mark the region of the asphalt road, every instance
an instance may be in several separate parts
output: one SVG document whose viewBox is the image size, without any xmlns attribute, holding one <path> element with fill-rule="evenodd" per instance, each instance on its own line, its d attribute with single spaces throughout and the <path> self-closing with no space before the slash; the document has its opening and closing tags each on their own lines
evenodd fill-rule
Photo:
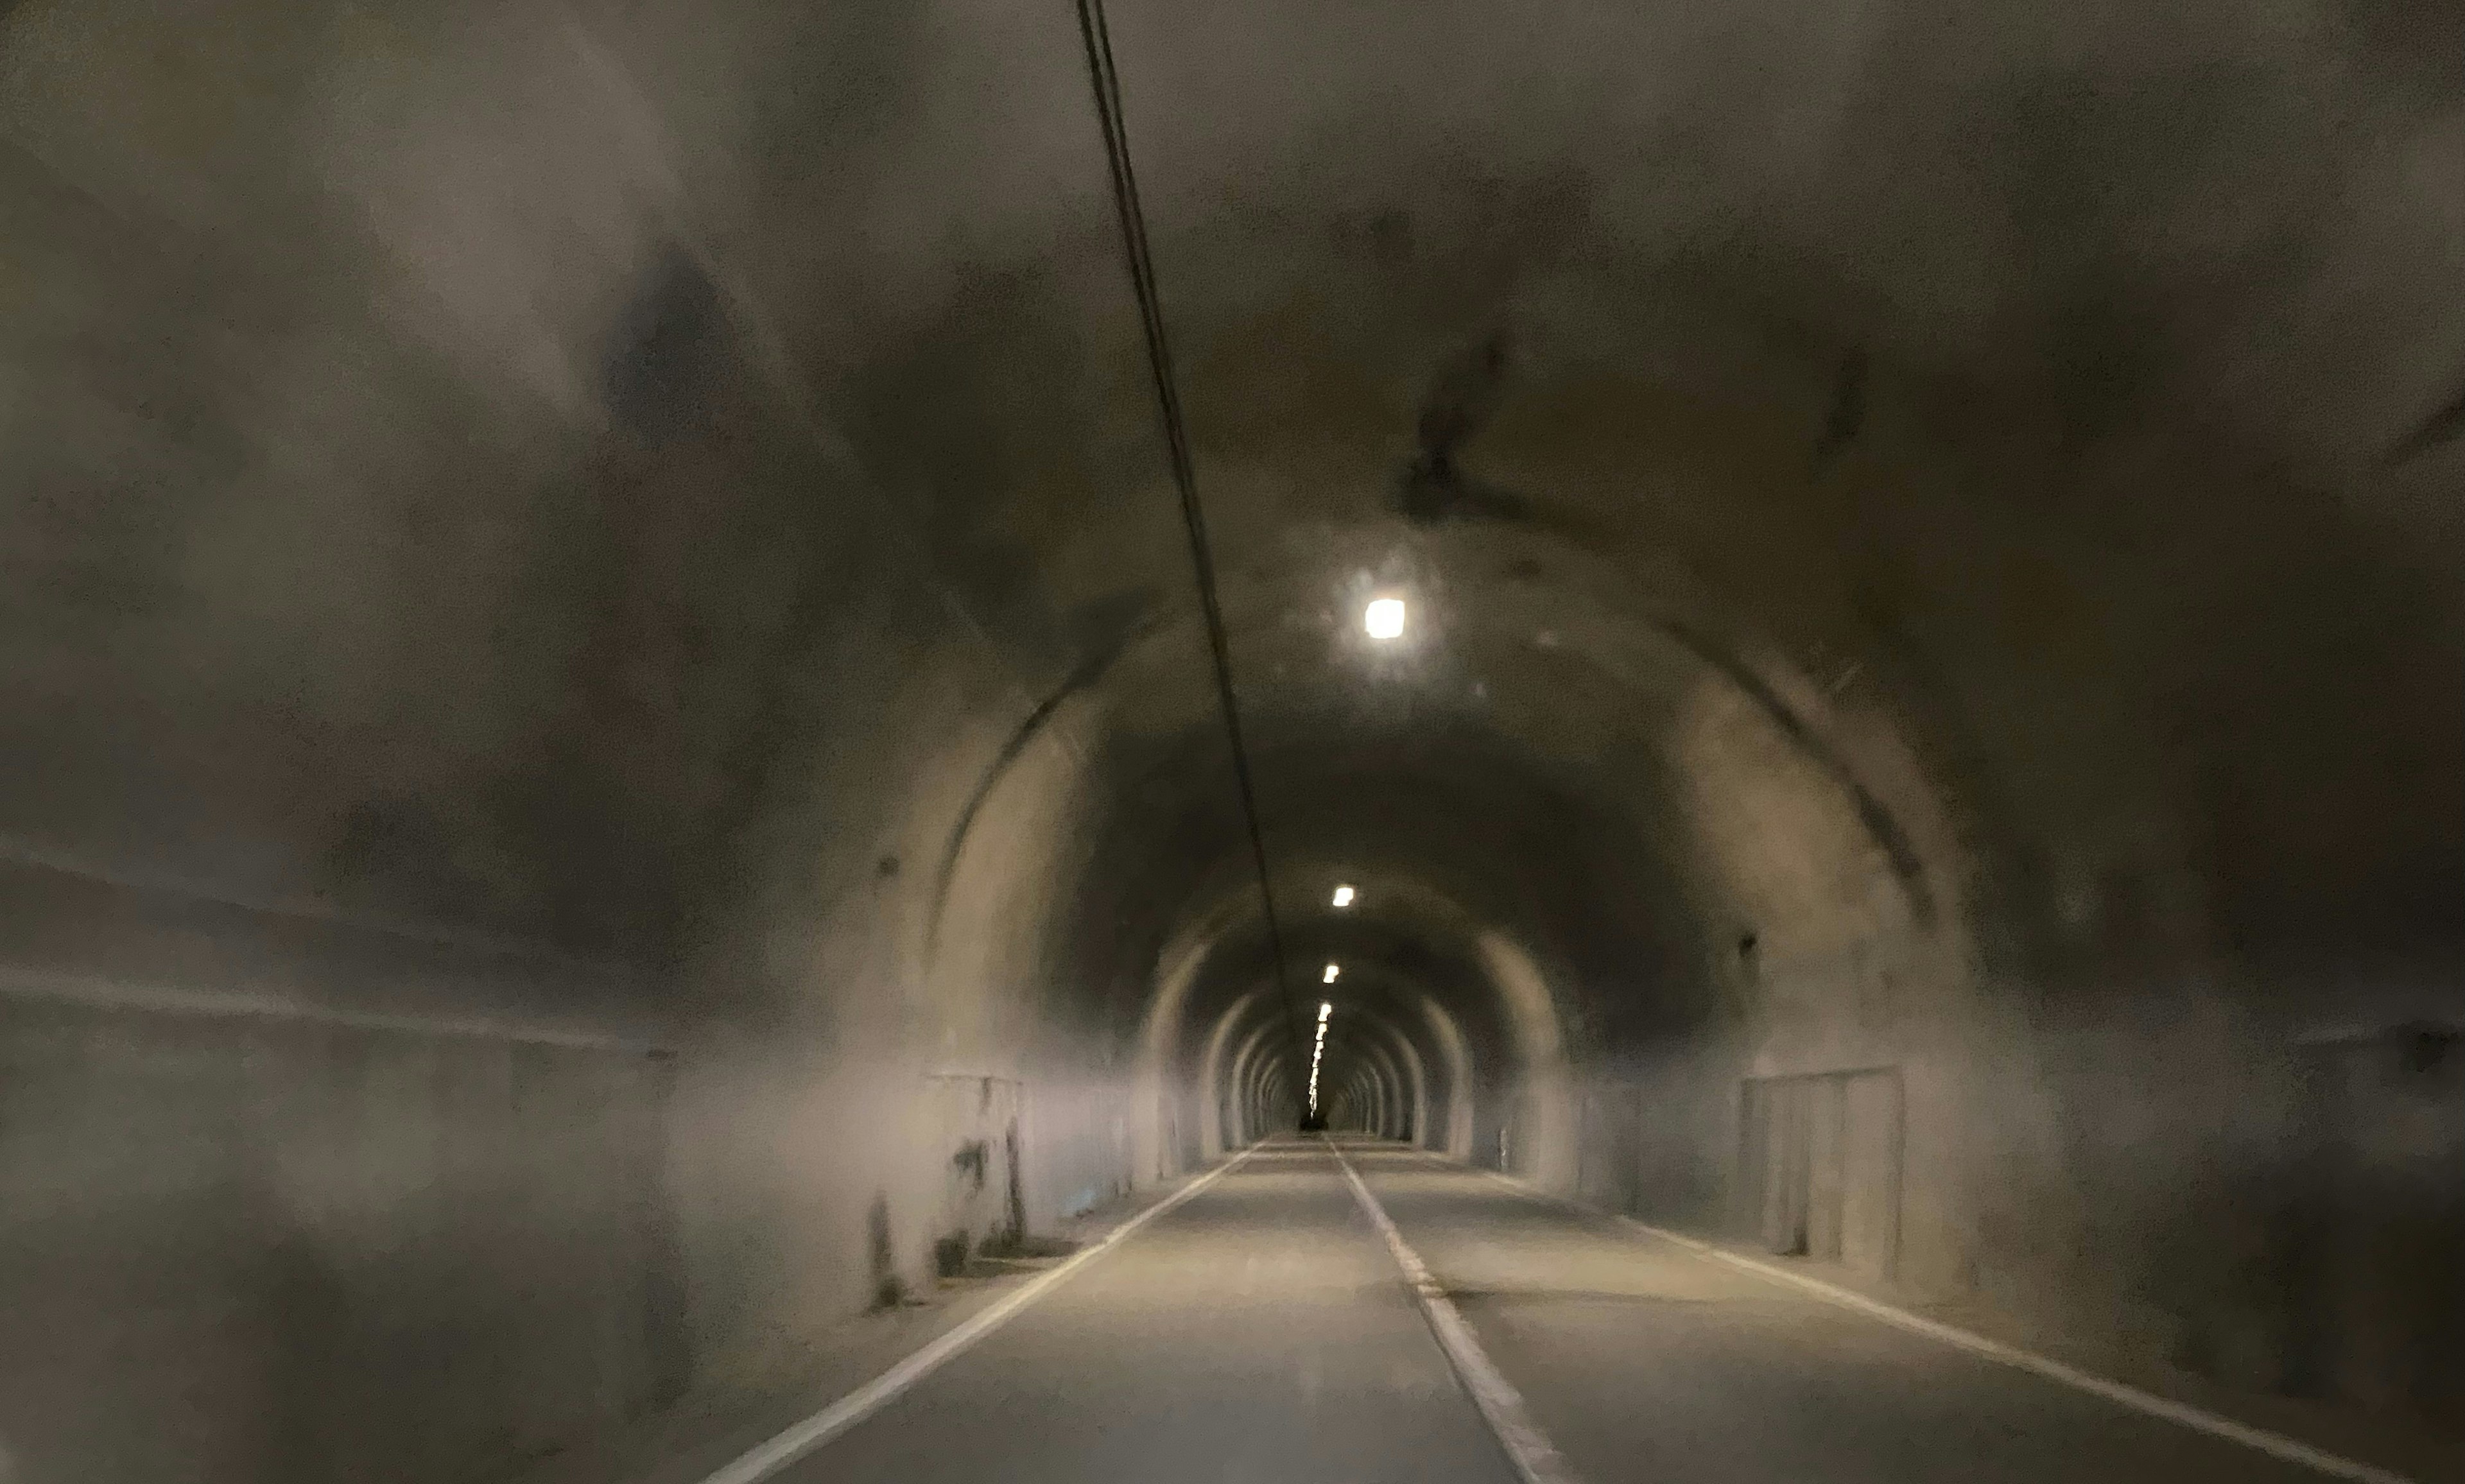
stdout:
<svg viewBox="0 0 2465 1484">
<path fill-rule="evenodd" d="M 1219 1481 L 1230 1484 L 1449 1480 L 1509 1484 L 1518 1476 L 1450 1366 L 1388 1249 L 1321 1144 L 1275 1144 L 1101 1256 L 970 1349 L 778 1476 L 790 1481 Z M 1699 1484 L 1958 1484 L 2086 1480 L 2100 1484 L 2316 1484 L 2323 1475 L 1898 1330 L 1649 1238 L 1594 1222 L 1389 1145 L 1356 1144 L 1349 1157 L 1575 1475 L 1588 1484 L 1652 1479 Z"/>
</svg>

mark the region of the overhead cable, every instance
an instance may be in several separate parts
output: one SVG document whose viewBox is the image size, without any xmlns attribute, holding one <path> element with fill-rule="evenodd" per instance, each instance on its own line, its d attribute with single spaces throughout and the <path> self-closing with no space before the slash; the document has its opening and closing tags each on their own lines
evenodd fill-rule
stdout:
<svg viewBox="0 0 2465 1484">
<path fill-rule="evenodd" d="M 1214 565 L 1158 293 L 1156 276 L 1124 128 L 1119 83 L 1101 0 L 1077 0 L 1077 9 L 1096 106 L 1102 130 L 1116 212 L 1142 321 L 1150 371 L 1195 576 L 1224 729 L 1228 740 L 1283 1015 L 1297 1055 L 1306 1061 L 1275 902 L 1255 780 L 1243 736 Z"/>
</svg>

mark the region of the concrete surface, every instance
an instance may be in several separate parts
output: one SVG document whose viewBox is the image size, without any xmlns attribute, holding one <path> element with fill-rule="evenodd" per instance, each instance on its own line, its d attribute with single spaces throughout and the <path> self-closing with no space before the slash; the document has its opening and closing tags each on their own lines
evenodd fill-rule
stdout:
<svg viewBox="0 0 2465 1484">
<path fill-rule="evenodd" d="M 957 1276 L 942 1277 L 894 1305 L 873 1308 L 804 1336 L 800 1362 L 770 1385 L 754 1392 L 701 1393 L 580 1437 L 552 1455 L 504 1476 L 506 1484 L 700 1484 L 758 1447 L 878 1378 L 1045 1274 L 1204 1178 L 1203 1174 L 1144 1187 L 1064 1222 L 1033 1251 L 1013 1256 L 976 1258 Z"/>
<path fill-rule="evenodd" d="M 2017 1480 L 2319 1480 L 2325 1475 L 1911 1334 L 1596 1217 L 1504 1188 L 1477 1172 L 1382 1147 L 1354 1145 L 1349 1154 L 1384 1207 L 1474 1327 L 1489 1356 L 1523 1393 L 1538 1421 L 1581 1477 L 1603 1480 L 1681 1477 L 1724 1481 L 1814 1478 L 1884 1481 Z M 2369 1449 L 2360 1462 L 2429 1478 L 2465 1477 L 2465 1455 Z M 2319 1445 L 2310 1427 L 2297 1426 L 2295 1440 Z"/>
<path fill-rule="evenodd" d="M 1948 1348 L 1499 1186 L 1477 1172 L 1376 1142 L 1349 1141 L 1348 1155 L 1580 1479 L 1936 1481 L 1940 1479 L 2300 1482 L 2323 1475 Z M 1349 1195 L 1333 1157 L 1314 1141 L 1277 1143 L 780 1478 L 796 1481 L 894 1479 L 1511 1480 L 1514 1476 L 1413 1308 L 1400 1274 Z"/>
<path fill-rule="evenodd" d="M 1274 976 L 1077 34 L 1067 6 L 571 0 L 17 0 L 0 11 L 0 1458 L 31 1484 L 490 1479 L 683 1407 L 725 1410 L 791 1389 L 837 1326 L 1299 1119 L 1299 1051 Z M 1788 0 L 1372 4 L 1115 2 L 1110 26 L 1294 974 L 1341 959 L 1324 1077 L 1334 1115 L 1620 1211 L 1841 1263 L 1891 1293 L 2391 1432 L 2465 1417 L 2465 41 L 2445 0 Z M 1396 592 L 1413 616 L 1395 645 L 1366 638 L 1363 605 Z"/>
<path fill-rule="evenodd" d="M 1295 1479 L 1421 1479 L 1506 1484 L 1515 1476 L 1460 1389 L 1380 1240 L 1360 1214 L 1331 1157 L 1311 1141 L 1272 1146 L 1139 1234 L 821 1451 L 777 1476 L 785 1480 L 1052 1478 L 1117 1479 L 1202 1478 L 1259 1484 Z"/>
<path fill-rule="evenodd" d="M 77 882 L 39 894 L 22 871 L 13 884 L 48 912 L 13 922 L 15 960 L 0 982 L 0 1449 L 22 1479 L 339 1476 L 411 1480 L 479 1475 L 619 1424 L 677 1395 L 688 1366 L 679 1267 L 659 1165 L 674 1062 L 603 1017 L 593 1025 L 545 1013 L 561 991 L 616 988 L 584 964 Z"/>
</svg>

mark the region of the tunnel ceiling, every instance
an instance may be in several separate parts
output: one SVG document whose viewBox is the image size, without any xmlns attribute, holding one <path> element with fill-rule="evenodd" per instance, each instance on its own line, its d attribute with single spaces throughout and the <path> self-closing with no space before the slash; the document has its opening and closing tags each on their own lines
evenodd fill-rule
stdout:
<svg viewBox="0 0 2465 1484">
<path fill-rule="evenodd" d="M 1628 1034 L 1711 1012 L 1736 955 L 1816 951 L 1826 916 L 1913 923 L 1993 963 L 2205 952 L 2257 965 L 2353 950 L 2454 952 L 2459 925 L 2460 394 L 2465 364 L 2465 78 L 2422 61 L 2429 8 L 2356 4 L 1952 25 L 1928 9 L 1541 11 L 1438 6 L 1333 22 L 1314 6 L 1188 11 L 1122 4 L 1113 28 L 1292 961 L 1356 961 L 1364 997 L 1426 995 L 1502 1037 L 1479 939 L 1499 934 L 1593 997 L 1565 1013 Z M 13 334 L 9 611 L 11 830 L 32 853 L 207 882 L 230 895 L 476 925 L 645 963 L 689 959 L 781 853 L 807 852 L 816 897 L 934 881 L 925 933 L 991 911 L 968 832 L 1056 746 L 1077 769 L 1029 939 L 1055 1015 L 1129 1035 L 1173 951 L 1200 952 L 1189 1035 L 1273 977 L 1076 35 L 1062 11 L 421 9 L 378 36 L 302 33 L 272 7 L 167 38 L 111 5 L 14 7 L 5 55 L 77 59 L 0 74 L 0 162 L 27 252 Z M 1403 643 L 1366 641 L 1359 605 L 1383 592 L 1412 605 Z M 187 47 L 232 63 L 149 87 L 159 57 Z M 1322 910 L 1334 880 L 1364 889 L 1351 917 Z"/>
</svg>

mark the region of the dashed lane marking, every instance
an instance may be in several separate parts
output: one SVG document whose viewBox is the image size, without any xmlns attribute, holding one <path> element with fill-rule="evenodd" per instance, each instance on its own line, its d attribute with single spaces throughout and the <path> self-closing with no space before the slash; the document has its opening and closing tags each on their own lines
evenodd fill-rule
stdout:
<svg viewBox="0 0 2465 1484">
<path fill-rule="evenodd" d="M 1405 1276 L 1444 1353 L 1524 1484 L 1580 1484 L 1579 1477 L 1531 1418 L 1521 1394 L 1495 1365 L 1436 1279 L 1407 1242 L 1338 1145 L 1329 1138 L 1325 1145 L 1338 1162 L 1359 1204 L 1376 1227 Z"/>
</svg>

